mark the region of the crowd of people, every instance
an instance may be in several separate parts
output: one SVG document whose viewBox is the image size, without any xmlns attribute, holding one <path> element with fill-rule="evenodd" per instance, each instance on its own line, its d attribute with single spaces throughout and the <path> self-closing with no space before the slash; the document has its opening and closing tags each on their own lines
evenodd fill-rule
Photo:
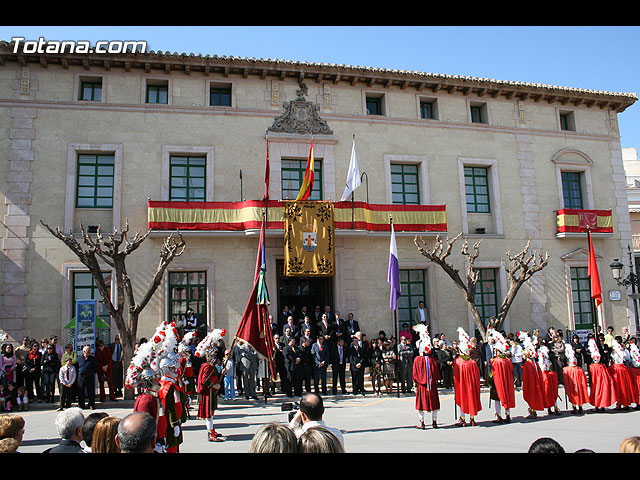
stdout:
<svg viewBox="0 0 640 480">
<path fill-rule="evenodd" d="M 626 330 L 615 336 L 612 326 L 582 340 L 576 333 L 565 339 L 563 331 L 549 328 L 542 336 L 539 331 L 508 333 L 490 328 L 484 342 L 458 328 L 456 336 L 450 338 L 443 331 L 432 335 L 422 301 L 411 323 L 403 323 L 397 337 L 381 332 L 369 339 L 351 312 L 345 320 L 328 306 L 309 312 L 304 306 L 299 314 L 286 307 L 270 320 L 277 374 L 273 379 L 267 363 L 248 343 L 237 339 L 228 350 L 224 343 L 224 330 L 216 329 L 201 339 L 191 330 L 164 321 L 150 339 L 142 338 L 136 346 L 133 363 L 126 370 L 122 365 L 122 351 L 118 336 L 110 346 L 98 339 L 95 352 L 88 346 L 77 356 L 70 345 L 60 349 L 55 336 L 39 341 L 25 337 L 19 348 L 5 342 L 1 353 L 2 389 L 0 408 L 7 412 L 27 409 L 30 401 L 53 403 L 56 386 L 60 397 L 58 430 L 64 442 L 51 451 L 75 450 L 82 439 L 91 451 L 110 453 L 123 450 L 116 439 L 127 438 L 127 424 L 145 425 L 145 417 L 139 415 L 127 423 L 100 413 L 84 417 L 83 409 L 95 410 L 96 390 L 101 401 L 118 399 L 125 387 L 136 389 L 135 413 L 148 415 L 156 426 L 152 451 L 177 453 L 183 440 L 181 426 L 190 415 L 190 407 L 197 402 L 197 418 L 205 421 L 208 442 L 225 442 L 225 437 L 215 430 L 213 419 L 219 400 L 234 401 L 239 394 L 248 399 L 275 395 L 278 388 L 285 397 L 300 397 L 301 408 L 286 427 L 294 431 L 295 440 L 277 425 L 263 425 L 252 444 L 251 451 L 291 448 L 301 452 L 327 448 L 345 451 L 341 431 L 325 426 L 311 406 L 330 394 L 414 394 L 419 421 L 416 428 L 425 429 L 425 411 L 432 414 L 432 428 L 438 428 L 439 389 L 453 389 L 460 416 L 456 426 L 475 425 L 475 417 L 480 409 L 480 385 L 489 386 L 497 423 L 510 422 L 510 411 L 515 405 L 515 390 L 521 390 L 531 419 L 546 409 L 549 415 L 559 415 L 558 386 L 563 385 L 574 414 L 582 414 L 584 404 L 591 404 L 596 412 L 615 405 L 618 410 L 640 409 L 640 357 L 635 339 Z M 279 438 L 277 445 L 258 440 L 263 437 Z M 365 374 L 368 370 L 372 392 L 365 390 Z M 347 371 L 350 375 L 351 391 L 347 391 Z"/>
<path fill-rule="evenodd" d="M 96 394 L 96 386 L 99 391 L 98 398 L 104 403 L 108 392 L 110 400 L 115 401 L 123 396 L 123 377 L 122 348 L 119 335 L 115 336 L 114 341 L 108 345 L 97 339 L 95 351 L 89 346 L 84 347 L 79 356 L 70 343 L 62 347 L 59 343 L 56 335 L 39 340 L 25 336 L 20 345 L 14 348 L 13 344 L 8 342 L 2 344 L 0 355 L 0 411 L 10 412 L 28 410 L 30 402 L 55 403 L 56 389 L 60 410 L 70 407 L 74 401 L 81 407 L 95 408 Z"/>
</svg>

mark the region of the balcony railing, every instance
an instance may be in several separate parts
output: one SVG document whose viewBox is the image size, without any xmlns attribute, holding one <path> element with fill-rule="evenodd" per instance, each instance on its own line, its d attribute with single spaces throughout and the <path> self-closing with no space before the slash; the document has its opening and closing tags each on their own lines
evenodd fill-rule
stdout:
<svg viewBox="0 0 640 480">
<path fill-rule="evenodd" d="M 239 202 L 203 202 L 153 201 L 149 200 L 148 205 L 148 227 L 152 230 L 210 231 L 226 232 L 243 231 L 260 228 L 265 205 L 264 201 L 254 200 Z M 390 231 L 390 216 L 393 216 L 394 231 L 421 232 L 447 232 L 446 205 L 385 205 L 346 201 L 334 203 L 334 223 L 336 231 L 361 230 L 372 232 Z M 267 230 L 284 229 L 284 201 L 268 201 L 266 212 Z"/>
<path fill-rule="evenodd" d="M 626 175 L 626 187 L 627 189 L 634 188 L 640 188 L 640 175 Z"/>
<path fill-rule="evenodd" d="M 634 252 L 640 251 L 640 234 L 633 234 L 632 237 L 632 247 Z"/>
<path fill-rule="evenodd" d="M 611 210 L 597 210 L 569 209 L 565 208 L 556 211 L 557 221 L 557 236 L 568 236 L 572 234 L 586 234 L 588 229 L 593 234 L 613 234 L 612 214 Z"/>
</svg>

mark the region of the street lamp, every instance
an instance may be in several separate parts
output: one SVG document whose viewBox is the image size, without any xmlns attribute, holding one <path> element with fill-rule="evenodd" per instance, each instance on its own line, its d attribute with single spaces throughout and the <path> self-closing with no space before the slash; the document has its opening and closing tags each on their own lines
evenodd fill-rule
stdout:
<svg viewBox="0 0 640 480">
<path fill-rule="evenodd" d="M 640 296 L 636 289 L 640 290 L 640 279 L 635 272 L 632 252 L 630 247 L 628 244 L 629 268 L 629 274 L 625 277 L 623 277 L 623 265 L 616 257 L 610 265 L 613 278 L 619 286 L 631 287 L 632 293 L 628 295 L 633 300 L 635 320 L 635 327 L 636 335 L 640 334 L 640 322 L 637 301 Z"/>
</svg>

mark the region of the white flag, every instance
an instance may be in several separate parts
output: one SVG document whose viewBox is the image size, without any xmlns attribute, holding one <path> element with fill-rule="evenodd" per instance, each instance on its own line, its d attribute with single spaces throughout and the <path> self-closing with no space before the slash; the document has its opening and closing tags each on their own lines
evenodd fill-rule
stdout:
<svg viewBox="0 0 640 480">
<path fill-rule="evenodd" d="M 358 167 L 356 154 L 355 147 L 355 141 L 354 139 L 348 174 L 347 177 L 345 189 L 341 199 L 341 201 L 347 200 L 355 190 L 361 183 L 361 179 L 360 172 Z"/>
</svg>

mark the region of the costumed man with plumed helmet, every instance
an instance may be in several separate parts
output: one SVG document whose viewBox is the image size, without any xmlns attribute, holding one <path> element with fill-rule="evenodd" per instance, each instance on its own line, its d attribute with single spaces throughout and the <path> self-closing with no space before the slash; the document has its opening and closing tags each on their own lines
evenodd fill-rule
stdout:
<svg viewBox="0 0 640 480">
<path fill-rule="evenodd" d="M 218 405 L 218 395 L 222 385 L 225 372 L 222 366 L 223 355 L 218 347 L 220 339 L 225 335 L 226 331 L 223 329 L 214 329 L 200 342 L 196 348 L 195 355 L 200 358 L 204 359 L 199 371 L 197 383 L 198 401 L 198 418 L 205 420 L 206 424 L 208 441 L 213 442 L 224 442 L 226 438 L 214 430 L 213 417 Z"/>
<path fill-rule="evenodd" d="M 559 385 L 557 372 L 552 369 L 552 365 L 549 353 L 549 349 L 546 345 L 542 345 L 538 350 L 538 365 L 540 368 L 542 382 L 542 386 L 544 407 L 548 410 L 548 414 L 562 415 L 561 414 L 557 405 L 558 393 L 558 385 Z M 552 413 L 552 407 L 554 411 Z"/>
<path fill-rule="evenodd" d="M 155 452 L 160 453 L 166 453 L 166 418 L 164 414 L 163 405 L 159 398 L 158 393 L 160 386 L 159 381 L 160 373 L 153 342 L 146 342 L 139 346 L 128 368 L 125 379 L 125 388 L 140 389 L 140 392 L 136 399 L 133 409 L 134 412 L 145 412 L 151 415 L 154 419 L 156 423 L 156 443 Z M 154 337 L 158 335 L 157 331 Z"/>
<path fill-rule="evenodd" d="M 519 331 L 517 335 L 523 346 L 523 362 L 522 366 L 523 376 L 523 398 L 528 405 L 529 415 L 525 418 L 537 418 L 537 411 L 544 411 L 542 379 L 540 370 L 535 360 L 537 354 L 535 346 L 533 342 L 527 333 Z"/>
<path fill-rule="evenodd" d="M 179 453 L 179 446 L 183 441 L 181 425 L 187 420 L 187 414 L 185 406 L 188 400 L 178 383 L 180 367 L 180 356 L 177 352 L 178 344 L 178 332 L 173 322 L 166 326 L 165 333 L 158 355 L 159 360 L 158 364 L 161 375 L 159 380 L 160 386 L 158 393 L 162 403 L 167 422 L 167 430 L 166 434 L 167 444 L 167 453 Z"/>
<path fill-rule="evenodd" d="M 582 367 L 578 366 L 575 351 L 570 343 L 565 343 L 565 356 L 567 359 L 567 365 L 563 369 L 564 386 L 566 394 L 572 406 L 571 414 L 583 414 L 583 405 L 589 402 L 588 386 L 586 376 Z"/>
<path fill-rule="evenodd" d="M 615 337 L 612 341 L 611 360 L 612 364 L 608 367 L 614 386 L 616 395 L 617 403 L 616 409 L 623 409 L 628 410 L 630 405 L 634 403 L 635 397 L 630 373 L 628 368 L 624 363 L 625 356 L 624 348 Z"/>
<path fill-rule="evenodd" d="M 428 411 L 432 413 L 432 428 L 438 428 L 437 421 L 437 415 L 440 408 L 440 404 L 437 387 L 437 382 L 440 378 L 440 372 L 436 361 L 431 357 L 432 353 L 432 346 L 427 325 L 423 324 L 417 324 L 413 328 L 419 335 L 416 345 L 418 355 L 414 360 L 413 368 L 412 372 L 414 381 L 416 385 L 416 393 L 415 408 L 418 412 L 419 422 L 416 428 L 421 429 L 425 429 L 424 418 L 424 412 Z"/>
<path fill-rule="evenodd" d="M 613 382 L 607 368 L 601 361 L 601 354 L 594 338 L 589 338 L 587 348 L 593 362 L 589 366 L 591 385 L 589 397 L 589 403 L 594 406 L 594 411 L 598 413 L 604 412 L 606 408 L 611 406 L 616 402 L 615 389 Z"/>
<path fill-rule="evenodd" d="M 492 345 L 494 350 L 494 354 L 490 361 L 491 365 L 491 372 L 489 376 L 489 381 L 491 385 L 490 394 L 490 398 L 495 401 L 495 410 L 496 418 L 492 423 L 511 423 L 510 409 L 515 408 L 515 388 L 513 376 L 513 365 L 510 359 L 506 356 L 507 342 L 503 335 L 490 326 L 486 333 L 495 341 Z M 501 416 L 501 410 L 503 406 L 505 410 L 505 419 L 503 420 Z"/>
<path fill-rule="evenodd" d="M 480 398 L 480 372 L 477 363 L 469 356 L 470 338 L 463 328 L 458 327 L 459 338 L 458 347 L 460 351 L 460 355 L 454 360 L 454 395 L 456 404 L 461 409 L 461 414 L 456 426 L 467 426 L 466 415 L 469 414 L 470 418 L 469 426 L 476 426 L 475 417 L 482 408 Z"/>
</svg>

